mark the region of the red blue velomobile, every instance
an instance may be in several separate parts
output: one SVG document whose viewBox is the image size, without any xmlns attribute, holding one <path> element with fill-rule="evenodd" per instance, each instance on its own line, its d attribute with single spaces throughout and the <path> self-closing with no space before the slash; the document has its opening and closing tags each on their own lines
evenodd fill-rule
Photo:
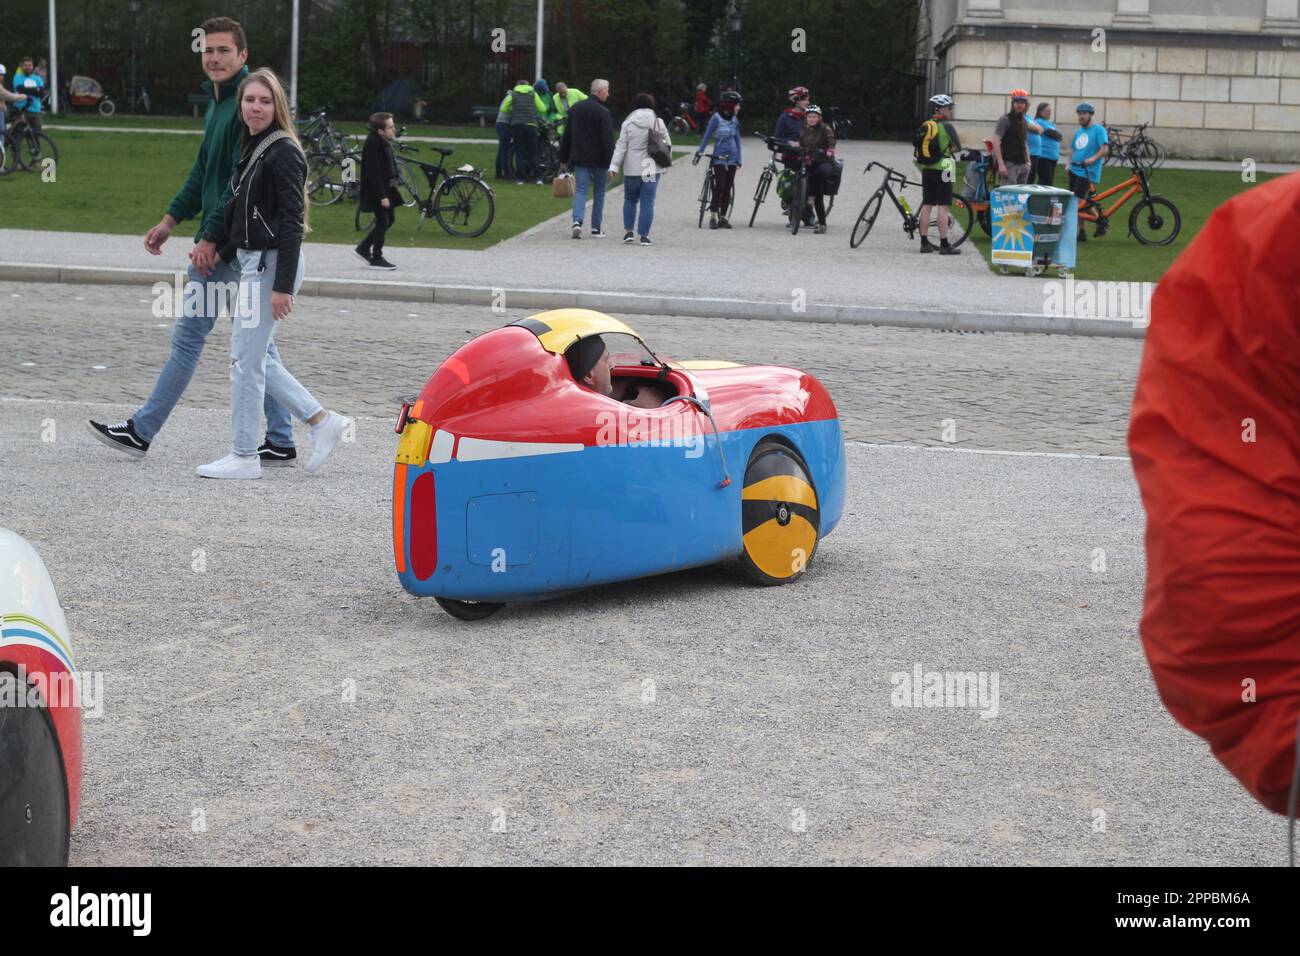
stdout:
<svg viewBox="0 0 1300 956">
<path fill-rule="evenodd" d="M 624 322 L 586 309 L 561 309 L 538 314 L 479 336 L 463 345 L 436 370 L 416 400 L 402 405 L 393 493 L 393 534 L 396 568 L 402 584 L 412 594 L 435 597 L 446 610 L 463 620 L 486 617 L 507 602 L 536 600 L 580 588 L 739 558 L 749 575 L 765 584 L 781 584 L 799 577 L 841 517 L 845 485 L 843 438 L 836 408 L 825 388 L 812 375 L 792 368 L 660 359 Z M 601 336 L 614 358 L 613 381 L 651 389 L 664 399 L 659 407 L 636 409 L 577 382 L 564 352 L 588 336 Z"/>
</svg>

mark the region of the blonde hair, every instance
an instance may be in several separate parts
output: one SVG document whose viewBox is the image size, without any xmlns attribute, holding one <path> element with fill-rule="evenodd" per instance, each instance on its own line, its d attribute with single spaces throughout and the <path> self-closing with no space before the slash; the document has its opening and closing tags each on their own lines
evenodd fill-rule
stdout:
<svg viewBox="0 0 1300 956">
<path fill-rule="evenodd" d="M 305 153 L 295 127 L 282 81 L 273 70 L 264 67 L 250 72 L 241 82 L 237 91 L 236 101 L 240 114 L 240 120 L 244 127 L 243 142 L 247 143 L 251 137 L 249 129 L 242 116 L 242 103 L 245 90 L 251 83 L 260 83 L 270 91 L 273 103 L 274 112 L 270 128 L 285 132 L 301 152 Z M 309 216 L 310 204 L 307 193 L 307 185 L 304 178 L 303 190 L 304 214 L 304 233 L 310 231 Z"/>
</svg>

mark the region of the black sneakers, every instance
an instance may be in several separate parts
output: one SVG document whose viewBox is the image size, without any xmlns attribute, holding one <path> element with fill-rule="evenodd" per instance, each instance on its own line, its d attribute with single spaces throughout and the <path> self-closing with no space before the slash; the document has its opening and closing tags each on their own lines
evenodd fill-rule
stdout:
<svg viewBox="0 0 1300 956">
<path fill-rule="evenodd" d="M 257 450 L 262 466 L 267 467 L 290 467 L 294 465 L 297 459 L 296 447 L 290 446 L 278 446 L 267 441 Z"/>
<path fill-rule="evenodd" d="M 368 265 L 372 268 L 386 270 L 395 270 L 397 267 L 382 256 L 382 254 L 371 258 Z"/>
<path fill-rule="evenodd" d="M 373 257 L 370 248 L 359 245 L 353 248 L 354 253 L 368 265 L 371 261 Z"/>
<path fill-rule="evenodd" d="M 144 440 L 137 435 L 131 420 L 111 425 L 102 424 L 91 420 L 88 424 L 93 435 L 105 444 L 118 449 L 135 458 L 142 459 L 150 448 L 150 442 Z"/>
</svg>

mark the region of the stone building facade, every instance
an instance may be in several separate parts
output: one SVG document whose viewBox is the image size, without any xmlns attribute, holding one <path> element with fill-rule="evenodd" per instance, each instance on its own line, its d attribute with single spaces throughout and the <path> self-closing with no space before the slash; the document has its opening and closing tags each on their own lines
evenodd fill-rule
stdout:
<svg viewBox="0 0 1300 956">
<path fill-rule="evenodd" d="M 1061 126 L 1074 126 L 1074 107 L 1081 99 L 1091 102 L 1107 127 L 1151 123 L 1151 133 L 1174 155 L 1300 163 L 1300 0 L 936 0 L 923 0 L 921 45 L 930 62 L 929 93 L 949 92 L 956 102 L 956 124 L 963 141 L 974 146 L 992 131 L 993 121 L 1009 108 L 1009 90 L 1020 86 L 1030 91 L 1032 104 L 1051 102 Z"/>
</svg>

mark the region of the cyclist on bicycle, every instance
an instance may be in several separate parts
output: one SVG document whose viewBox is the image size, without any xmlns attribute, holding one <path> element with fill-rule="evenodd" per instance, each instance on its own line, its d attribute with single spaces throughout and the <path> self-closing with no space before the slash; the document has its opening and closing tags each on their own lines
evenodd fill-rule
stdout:
<svg viewBox="0 0 1300 956">
<path fill-rule="evenodd" d="M 1102 124 L 1093 122 L 1094 108 L 1091 103 L 1081 101 L 1076 108 L 1079 127 L 1072 140 L 1072 153 L 1069 168 L 1069 189 L 1081 200 L 1082 208 L 1089 204 L 1094 185 L 1101 182 L 1104 160 L 1109 151 L 1107 130 Z M 1107 223 L 1106 217 L 1098 217 L 1097 235 L 1104 234 Z M 1084 229 L 1085 220 L 1080 219 L 1077 239 L 1081 242 L 1087 239 Z"/>
<path fill-rule="evenodd" d="M 962 250 L 950 246 L 948 236 L 949 208 L 952 203 L 955 174 L 955 162 L 953 157 L 961 151 L 961 143 L 951 122 L 954 105 L 952 98 L 946 94 L 936 94 L 928 100 L 932 110 L 932 117 L 918 129 L 915 144 L 915 162 L 921 172 L 922 186 L 922 204 L 918 214 L 918 220 L 921 237 L 920 253 L 932 253 L 935 249 L 928 237 L 932 208 L 936 212 L 940 242 L 938 248 L 940 255 L 960 255 Z"/>
<path fill-rule="evenodd" d="M 741 94 L 733 90 L 728 90 L 721 95 L 718 112 L 712 115 L 692 162 L 697 164 L 711 140 L 715 142 L 711 166 L 713 179 L 710 204 L 709 229 L 732 228 L 725 215 L 733 188 L 736 174 L 741 167 L 741 131 L 738 116 L 742 100 Z"/>
<path fill-rule="evenodd" d="M 805 114 L 810 101 L 810 92 L 806 86 L 796 86 L 788 92 L 788 97 L 792 105 L 784 110 L 777 120 L 773 134 L 775 139 L 793 143 L 798 142 L 805 126 Z M 797 154 L 782 154 L 780 158 L 788 167 L 798 162 Z"/>
<path fill-rule="evenodd" d="M 6 69 L 4 65 L 0 63 L 0 140 L 4 137 L 6 130 L 5 115 L 8 104 L 12 103 L 20 105 L 26 103 L 26 95 L 12 93 L 4 88 L 4 80 Z"/>
<path fill-rule="evenodd" d="M 809 194 L 816 210 L 817 223 L 814 229 L 814 234 L 824 234 L 826 230 L 826 212 L 824 199 L 830 190 L 837 173 L 834 157 L 836 140 L 833 132 L 828 125 L 822 122 L 822 109 L 816 105 L 807 107 L 805 119 L 806 126 L 800 138 L 800 146 L 813 151 L 809 157 Z"/>
</svg>

